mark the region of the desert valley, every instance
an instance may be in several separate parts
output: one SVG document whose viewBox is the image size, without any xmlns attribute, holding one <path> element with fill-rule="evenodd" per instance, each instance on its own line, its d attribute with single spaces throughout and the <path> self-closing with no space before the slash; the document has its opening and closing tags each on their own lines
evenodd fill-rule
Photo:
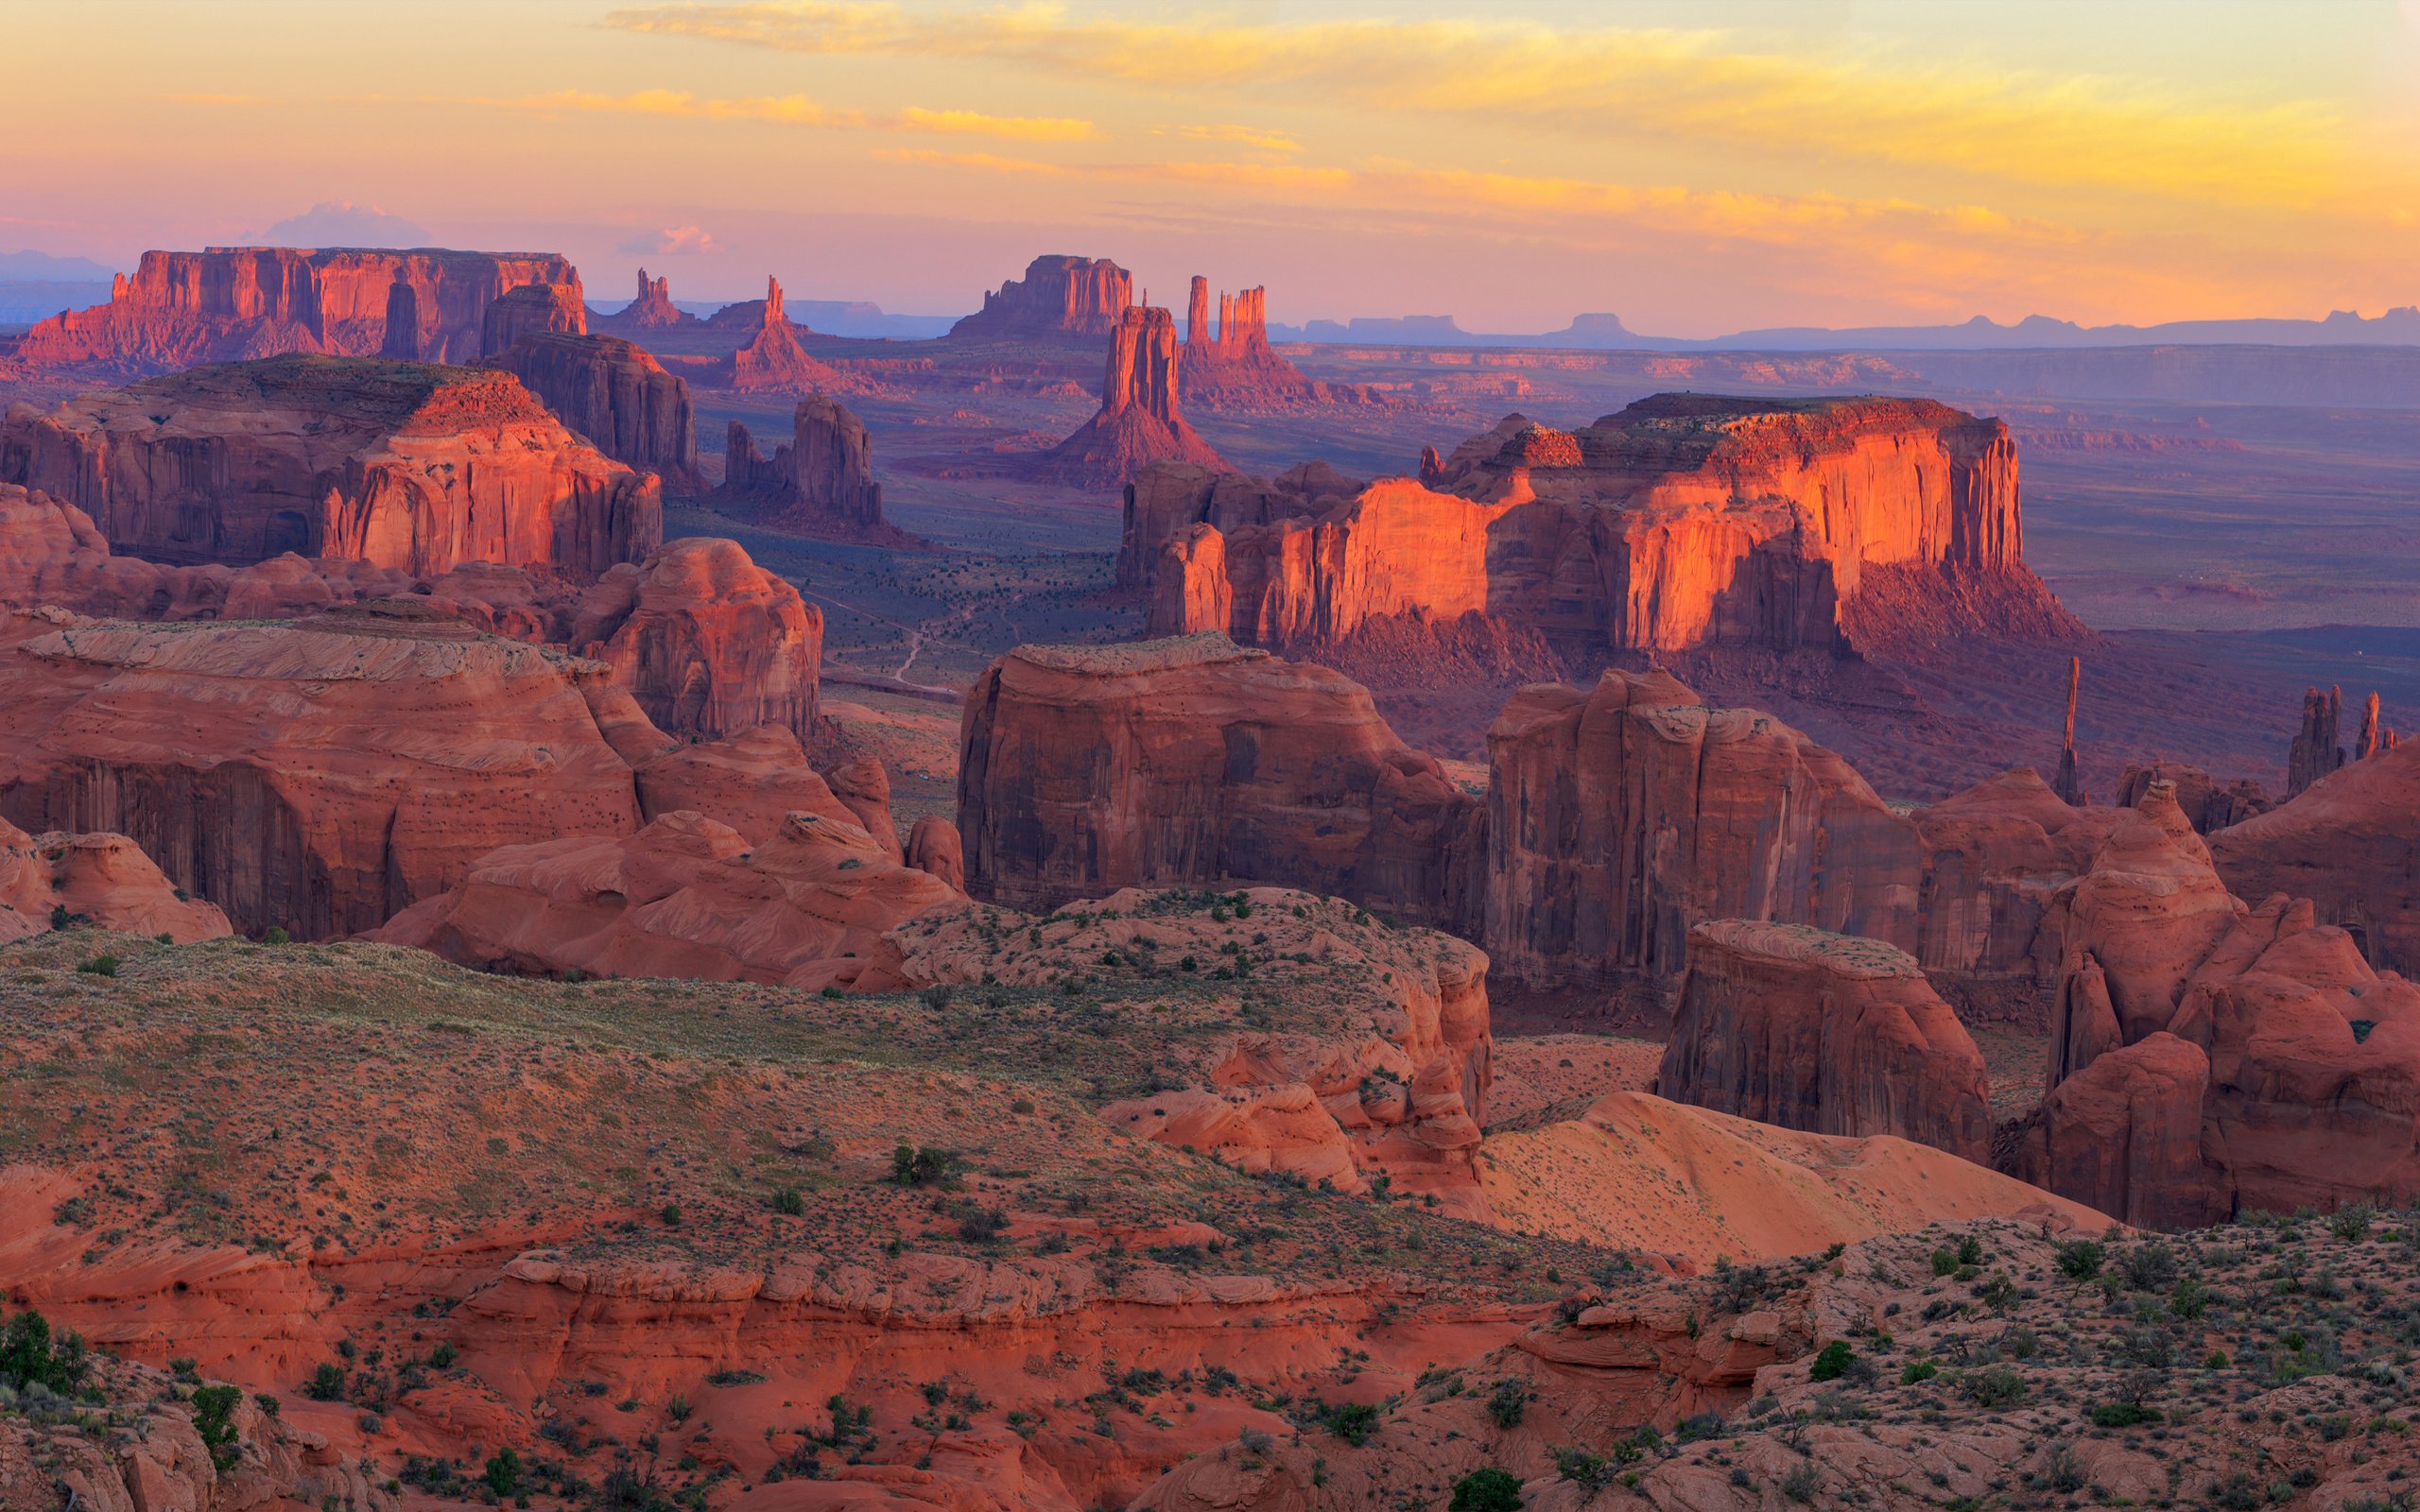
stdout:
<svg viewBox="0 0 2420 1512">
<path fill-rule="evenodd" d="M 1473 334 L 1449 317 L 1315 318 L 1270 201 L 1270 227 L 1173 238 L 1156 212 L 1050 224 L 937 318 L 888 313 L 800 247 L 669 233 L 652 249 L 496 250 L 365 237 L 161 238 L 123 262 L 0 255 L 0 1469 L 5 1512 L 377 1512 L 476 1504 L 575 1512 L 1378 1512 L 2211 1509 L 2394 1512 L 2420 1483 L 2420 313 L 2090 324 L 1877 318 L 1666 339 L 1593 314 L 1539 335 Z M 1124 14 L 806 5 L 596 10 L 602 34 L 920 68 L 981 38 L 1015 69 L 1099 72 Z M 616 111 L 665 124 L 986 133 L 1033 146 L 1115 133 L 1058 116 L 878 116 L 678 94 Z M 1246 28 L 1275 68 L 1344 69 L 1307 20 Z M 97 248 L 24 159 L 26 241 Z M 1378 60 L 1443 23 L 1371 14 L 1350 39 Z M 593 109 L 569 90 L 510 132 Z M 1473 284 L 1475 324 L 1522 305 Z M 62 13 L 0 6 L 26 38 Z M 346 203 L 326 225 L 408 224 Z"/>
</svg>

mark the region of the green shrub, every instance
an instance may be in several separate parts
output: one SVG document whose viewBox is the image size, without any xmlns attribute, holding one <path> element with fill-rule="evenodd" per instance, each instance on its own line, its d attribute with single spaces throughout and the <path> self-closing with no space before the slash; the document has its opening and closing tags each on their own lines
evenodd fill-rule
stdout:
<svg viewBox="0 0 2420 1512">
<path fill-rule="evenodd" d="M 520 1492 L 524 1469 L 522 1461 L 516 1451 L 507 1446 L 488 1459 L 481 1478 L 499 1498 L 512 1497 Z"/>
<path fill-rule="evenodd" d="M 313 1400 L 326 1402 L 341 1400 L 344 1392 L 344 1374 L 340 1366 L 331 1361 L 318 1366 L 311 1380 L 301 1388 L 302 1394 Z"/>
<path fill-rule="evenodd" d="M 1938 1373 L 1938 1365 L 1930 1360 L 1910 1361 L 1902 1368 L 1901 1381 L 1903 1384 L 1916 1384 L 1931 1379 Z"/>
<path fill-rule="evenodd" d="M 2138 1402 L 2118 1401 L 2099 1405 L 2092 1410 L 2091 1418 L 2095 1425 L 2105 1428 L 2122 1428 L 2161 1419 L 2161 1413 Z"/>
<path fill-rule="evenodd" d="M 1461 1478 L 1453 1488 L 1448 1512 L 1518 1512 L 1524 1503 L 1520 1494 L 1521 1480 L 1510 1472 L 1494 1466 L 1476 1470 Z"/>
<path fill-rule="evenodd" d="M 664 1225 L 668 1228 L 679 1228 L 683 1220 L 683 1211 L 677 1203 L 667 1203 L 661 1209 L 660 1217 Z"/>
<path fill-rule="evenodd" d="M 267 946 L 283 946 L 290 943 L 292 937 L 289 931 L 283 926 L 271 926 L 263 934 L 262 942 Z"/>
<path fill-rule="evenodd" d="M 232 1420 L 234 1408 L 241 1400 L 240 1388 L 230 1384 L 198 1387 L 192 1398 L 194 1425 L 216 1468 L 222 1471 L 233 1468 L 239 1456 L 235 1431 Z"/>
<path fill-rule="evenodd" d="M 2060 1271 L 2071 1280 L 2083 1281 L 2091 1280 L 2099 1274 L 2103 1263 L 2104 1252 L 2100 1243 L 2090 1240 L 2077 1240 L 2058 1246 L 2057 1262 Z"/>
<path fill-rule="evenodd" d="M 1835 1340 L 1828 1344 L 1816 1355 L 1809 1371 L 1809 1380 L 1815 1382 L 1825 1382 L 1837 1380 L 1846 1373 L 1855 1352 L 1845 1340 Z"/>
<path fill-rule="evenodd" d="M 85 960 L 75 969 L 78 972 L 111 978 L 114 978 L 118 973 L 119 960 L 114 954 L 105 954 Z"/>
<path fill-rule="evenodd" d="M 1357 1447 L 1365 1443 L 1377 1425 L 1381 1414 L 1374 1404 L 1359 1403 L 1337 1407 L 1327 1414 L 1327 1426 L 1332 1433 L 1351 1445 Z"/>
<path fill-rule="evenodd" d="M 1528 1392 L 1525 1383 L 1517 1379 L 1505 1378 L 1495 1383 L 1487 1404 L 1488 1415 L 1499 1429 L 1509 1430 L 1518 1425 L 1525 1416 Z"/>
<path fill-rule="evenodd" d="M 776 1191 L 769 1199 L 769 1205 L 775 1212 L 789 1216 L 803 1215 L 804 1209 L 803 1194 L 796 1187 L 786 1187 Z"/>
<path fill-rule="evenodd" d="M 81 1384 L 91 1364 L 81 1336 L 72 1332 L 54 1337 L 49 1322 L 38 1312 L 28 1311 L 12 1316 L 0 1332 L 0 1383 L 21 1392 L 29 1385 L 41 1385 L 60 1396 L 73 1395 Z"/>
</svg>

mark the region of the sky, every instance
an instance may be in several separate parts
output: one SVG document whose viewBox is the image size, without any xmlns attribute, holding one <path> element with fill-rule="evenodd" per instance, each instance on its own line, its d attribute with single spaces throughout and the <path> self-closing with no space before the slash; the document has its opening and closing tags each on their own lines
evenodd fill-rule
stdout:
<svg viewBox="0 0 2420 1512">
<path fill-rule="evenodd" d="M 1271 320 L 1451 313 L 1469 331 L 1547 331 L 1582 312 L 1614 312 L 1637 333 L 1700 336 L 1761 326 L 1924 323 L 2044 315 L 2092 322 L 2289 316 L 2420 303 L 2420 0 L 1952 3 L 1495 3 L 1236 0 L 1225 5 L 831 0 L 350 4 L 0 0 L 0 55 L 40 63 L 10 69 L 10 146 L 0 153 L 0 253 L 29 249 L 130 266 L 144 249 L 234 244 L 424 244 L 568 253 L 596 304 L 613 306 L 644 265 L 686 301 L 754 297 L 773 273 L 793 299 L 869 299 L 896 313 L 959 314 L 1040 252 L 1115 257 L 1163 304 L 1198 272 L 1220 288 L 1265 284 Z"/>
</svg>

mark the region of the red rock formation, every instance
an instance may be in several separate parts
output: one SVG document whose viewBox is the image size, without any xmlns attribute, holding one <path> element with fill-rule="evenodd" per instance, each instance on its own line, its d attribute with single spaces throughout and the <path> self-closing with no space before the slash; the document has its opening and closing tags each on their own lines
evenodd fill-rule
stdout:
<svg viewBox="0 0 2420 1512">
<path fill-rule="evenodd" d="M 1115 332 L 1122 315 L 1133 303 L 1132 275 L 1113 262 L 1064 255 L 1044 255 L 1030 262 L 1022 280 L 1009 279 L 997 292 L 986 292 L 981 311 L 959 320 L 950 333 L 951 340 L 997 340 L 1105 335 Z"/>
<path fill-rule="evenodd" d="M 1233 637 L 1275 648 L 1336 645 L 1371 619 L 1479 614 L 1542 634 L 1577 662 L 1600 666 L 1611 655 L 1715 646 L 1841 651 L 1910 630 L 1899 610 L 1855 628 L 1857 600 L 1869 575 L 1916 600 L 1915 613 L 1947 627 L 2031 634 L 2079 630 L 2022 561 L 2015 453 L 2004 426 L 1923 401 L 1867 399 L 1770 401 L 1666 394 L 1573 433 L 1551 432 L 1516 416 L 1458 449 L 1428 488 L 1407 478 L 1377 481 L 1346 505 L 1221 532 Z M 1166 535 L 1138 534 L 1122 545 L 1120 559 L 1158 564 L 1181 522 L 1168 517 Z M 1222 595 L 1191 590 L 1170 601 L 1215 602 Z"/>
<path fill-rule="evenodd" d="M 486 305 L 510 289 L 532 284 L 578 286 L 578 272 L 559 255 L 455 251 L 244 248 L 188 252 L 147 251 L 131 279 L 118 277 L 109 304 L 43 320 L 20 342 L 14 356 L 35 369 L 91 365 L 112 372 L 136 373 L 292 352 L 353 356 L 391 355 L 434 362 L 466 362 L 480 354 Z M 389 331 L 390 303 L 409 318 Z"/>
<path fill-rule="evenodd" d="M 216 903 L 247 933 L 280 925 L 313 938 L 372 927 L 407 903 L 458 882 L 474 859 L 497 846 L 575 833 L 629 833 L 640 817 L 630 766 L 608 744 L 591 704 L 602 674 L 522 644 L 492 639 L 406 599 L 291 623 L 160 627 L 78 621 L 63 614 L 9 614 L 0 625 L 0 698 L 15 714 L 0 735 L 0 814 L 29 830 L 114 831 L 131 838 L 180 885 Z"/>
<path fill-rule="evenodd" d="M 2038 1002 L 2034 982 L 2055 980 L 2065 960 L 2063 890 L 2089 868 L 2103 841 L 2130 811 L 2112 808 L 2075 808 L 2061 800 L 2032 768 L 2017 768 L 1913 814 L 1925 854 L 1918 957 L 1927 971 L 1948 973 L 1964 980 L 2009 979 Z"/>
<path fill-rule="evenodd" d="M 1461 909 L 1476 808 L 1431 758 L 1406 748 L 1377 714 L 1365 691 L 1334 672 L 1238 648 L 1218 634 L 1113 647 L 1022 647 L 994 662 L 970 692 L 964 716 L 958 811 L 971 891 L 1013 906 L 1046 908 L 1118 887 L 1254 881 L 1342 894 L 1407 919 L 1443 920 Z"/>
<path fill-rule="evenodd" d="M 634 300 L 612 318 L 616 323 L 641 329 L 656 329 L 699 323 L 697 318 L 674 305 L 668 295 L 668 277 L 650 280 L 643 266 L 637 272 L 637 288 Z"/>
<path fill-rule="evenodd" d="M 2122 809 L 2137 807 L 2154 782 L 2168 782 L 2174 787 L 2176 800 L 2195 829 L 2205 836 L 2270 810 L 2275 805 L 2259 784 L 2241 779 L 2221 786 L 2208 773 L 2182 762 L 2154 761 L 2147 764 L 2130 763 L 2121 777 L 2115 803 Z"/>
<path fill-rule="evenodd" d="M 650 752 L 645 728 L 633 730 L 637 744 L 626 740 L 618 747 L 634 766 L 641 813 L 649 821 L 683 812 L 697 814 L 729 827 L 752 845 L 767 842 L 781 833 L 789 815 L 803 813 L 861 828 L 864 821 L 810 765 L 797 735 L 786 727 L 768 724 L 711 742 L 662 742 L 662 749 Z"/>
<path fill-rule="evenodd" d="M 1180 364 L 1184 393 L 1214 409 L 1287 409 L 1324 401 L 1326 392 L 1271 349 L 1267 338 L 1264 290 L 1259 287 L 1219 296 L 1218 327 L 1215 336 L 1209 328 L 1207 282 L 1198 275 L 1192 280 L 1186 335 Z"/>
<path fill-rule="evenodd" d="M 115 546 L 166 560 L 255 562 L 288 551 L 434 575 L 472 560 L 542 566 L 587 576 L 649 554 L 661 541 L 661 503 L 655 480 L 611 461 L 564 428 L 510 373 L 349 358 L 285 357 L 190 369 L 75 398 L 45 416 L 16 405 L 0 425 L 0 481 L 22 483 L 85 510 Z"/>
<path fill-rule="evenodd" d="M 1802 924 L 1914 948 L 1923 856 L 1916 824 L 1892 811 L 1841 758 L 1760 711 L 1712 709 L 1668 675 L 1613 672 L 1588 693 L 1553 684 L 1517 693 L 1488 731 L 1490 772 L 1482 940 L 1502 973 L 1536 985 L 1608 982 L 1634 968 L 1668 978 L 1683 970 L 1689 926 L 1707 918 Z"/>
<path fill-rule="evenodd" d="M 756 566 L 737 543 L 725 539 L 691 537 L 667 543 L 640 565 L 615 567 L 580 597 L 568 640 L 581 654 L 604 663 L 657 726 L 665 730 L 721 736 L 773 723 L 804 737 L 814 729 L 823 620 L 790 583 Z"/>
<path fill-rule="evenodd" d="M 883 539 L 905 544 L 910 540 L 882 520 L 880 485 L 873 480 L 871 436 L 860 420 L 838 401 L 819 392 L 802 399 L 794 410 L 792 441 L 766 460 L 744 423 L 734 421 L 728 433 L 724 483 L 719 492 L 755 523 L 814 534 L 836 534 L 854 539 Z"/>
<path fill-rule="evenodd" d="M 2287 799 L 2292 799 L 2319 780 L 2345 764 L 2345 753 L 2338 743 L 2342 702 L 2341 689 L 2331 686 L 2325 694 L 2315 687 L 2307 690 L 2302 728 L 2290 747 L 2288 762 Z"/>
<path fill-rule="evenodd" d="M 2316 924 L 2312 904 L 2276 894 L 2251 910 L 2228 894 L 2165 783 L 2153 783 L 2141 808 L 2116 831 L 2073 895 L 2070 966 L 2062 983 L 2044 1104 L 2029 1124 L 2019 1153 L 2020 1173 L 2131 1223 L 2170 1228 L 2206 1224 L 2240 1211 L 2410 1200 L 2420 1181 L 2420 987 L 2373 971 L 2347 932 Z"/>
<path fill-rule="evenodd" d="M 1173 320 L 1166 309 L 1136 307 L 1126 310 L 1115 328 L 1097 415 L 1035 464 L 1040 475 L 1076 487 L 1123 486 L 1151 462 L 1173 459 L 1219 470 L 1225 465 L 1182 417 L 1178 397 L 1180 385 Z"/>
<path fill-rule="evenodd" d="M 381 942 L 424 948 L 466 965 L 525 972 L 756 981 L 812 990 L 833 986 L 880 991 L 908 986 L 897 948 L 883 936 L 920 914 L 961 896 L 928 872 L 902 866 L 856 826 L 814 813 L 792 813 L 768 839 L 756 840 L 692 811 L 657 817 L 635 834 L 562 839 L 500 849 L 476 861 L 460 885 L 400 914 L 371 936 Z"/>
<path fill-rule="evenodd" d="M 955 889 L 965 890 L 965 870 L 961 839 L 955 823 L 937 815 L 928 815 L 916 819 L 904 851 L 906 864 L 930 873 Z"/>
<path fill-rule="evenodd" d="M 508 291 L 488 305 L 483 318 L 479 356 L 491 358 L 503 354 L 524 336 L 534 334 L 586 335 L 588 331 L 587 311 L 577 284 L 530 284 Z"/>
<path fill-rule="evenodd" d="M 743 391 L 788 390 L 804 392 L 842 387 L 845 381 L 838 370 L 807 354 L 799 342 L 796 327 L 786 319 L 779 280 L 769 277 L 767 298 L 762 306 L 762 321 L 752 337 L 715 369 L 717 386 Z"/>
<path fill-rule="evenodd" d="M 1116 583 L 1121 590 L 1172 592 L 1160 564 L 1164 554 L 1189 535 L 1194 524 L 1208 524 L 1220 533 L 1322 514 L 1351 500 L 1368 486 L 1321 462 L 1305 463 L 1269 481 L 1186 461 L 1166 460 L 1150 463 L 1125 487 L 1120 549 L 1116 561 Z M 1191 629 L 1224 628 L 1224 622 L 1182 628 L 1156 626 L 1159 633 L 1191 633 Z M 1216 586 L 1228 589 L 1222 570 Z"/>
<path fill-rule="evenodd" d="M 514 374 L 563 424 L 579 433 L 608 457 L 658 473 L 666 488 L 682 493 L 703 492 L 704 484 L 698 471 L 694 418 L 687 383 L 667 371 L 645 350 L 615 336 L 543 333 L 523 335 L 487 361 Z"/>
<path fill-rule="evenodd" d="M 2374 758 L 2346 765 L 2282 805 L 2211 835 L 2209 845 L 2217 866 L 2232 890 L 2246 898 L 2279 893 L 2313 901 L 2321 921 L 2346 929 L 2375 967 L 2420 973 L 2420 837 L 2411 817 L 2420 811 L 2420 745 L 2386 748 Z"/>
<path fill-rule="evenodd" d="M 1844 1136 L 1897 1135 L 1983 1164 L 1989 1159 L 1993 1127 L 1984 1058 L 1951 1009 L 1935 994 L 1913 957 L 1887 944 L 1791 925 L 1719 919 L 1692 926 L 1679 1005 L 1655 1086 L 1658 1095 L 1786 1127 Z"/>
<path fill-rule="evenodd" d="M 892 861 L 904 861 L 904 852 L 890 807 L 890 791 L 887 767 L 873 756 L 860 756 L 842 762 L 834 767 L 828 779 L 837 799 L 856 815 L 857 821 Z"/>
<path fill-rule="evenodd" d="M 2078 769 L 2075 743 L 2075 722 L 2081 674 L 2081 656 L 2070 658 L 2062 752 L 2053 790 L 2064 802 L 2073 806 L 2083 806 L 2086 802 Z"/>
<path fill-rule="evenodd" d="M 185 898 L 134 842 L 122 834 L 48 833 L 34 836 L 0 818 L 0 942 L 76 924 L 162 937 L 179 945 L 227 936 L 232 931 L 225 914 L 211 902 Z"/>
</svg>

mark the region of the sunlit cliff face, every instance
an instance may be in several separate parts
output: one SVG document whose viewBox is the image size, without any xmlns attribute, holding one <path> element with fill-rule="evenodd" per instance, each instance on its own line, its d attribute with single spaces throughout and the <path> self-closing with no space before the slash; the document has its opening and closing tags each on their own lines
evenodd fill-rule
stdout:
<svg viewBox="0 0 2420 1512">
<path fill-rule="evenodd" d="M 893 309 L 959 312 L 1039 249 L 1114 255 L 1170 295 L 1191 270 L 1272 288 L 1272 319 L 1452 310 L 1468 329 L 1543 330 L 1582 310 L 1618 310 L 1635 330 L 1694 335 L 1757 325 L 2056 316 L 2092 321 L 2366 311 L 2412 301 L 2420 12 L 2388 6 L 2111 8 L 2042 27 L 2020 10 L 1623 6 L 1269 5 L 1215 10 L 1180 6 L 922 4 L 902 0 L 632 5 L 573 0 L 523 7 L 350 8 L 302 27 L 286 8 L 237 4 L 16 9 L 0 15 L 8 53 L 43 60 L 16 79 L 22 135 L 1 176 L 0 242 L 126 263 L 143 247 L 241 240 L 430 242 L 564 250 L 603 288 L 646 262 L 686 298 L 744 297 L 778 270 L 800 298 L 870 297 Z"/>
</svg>

